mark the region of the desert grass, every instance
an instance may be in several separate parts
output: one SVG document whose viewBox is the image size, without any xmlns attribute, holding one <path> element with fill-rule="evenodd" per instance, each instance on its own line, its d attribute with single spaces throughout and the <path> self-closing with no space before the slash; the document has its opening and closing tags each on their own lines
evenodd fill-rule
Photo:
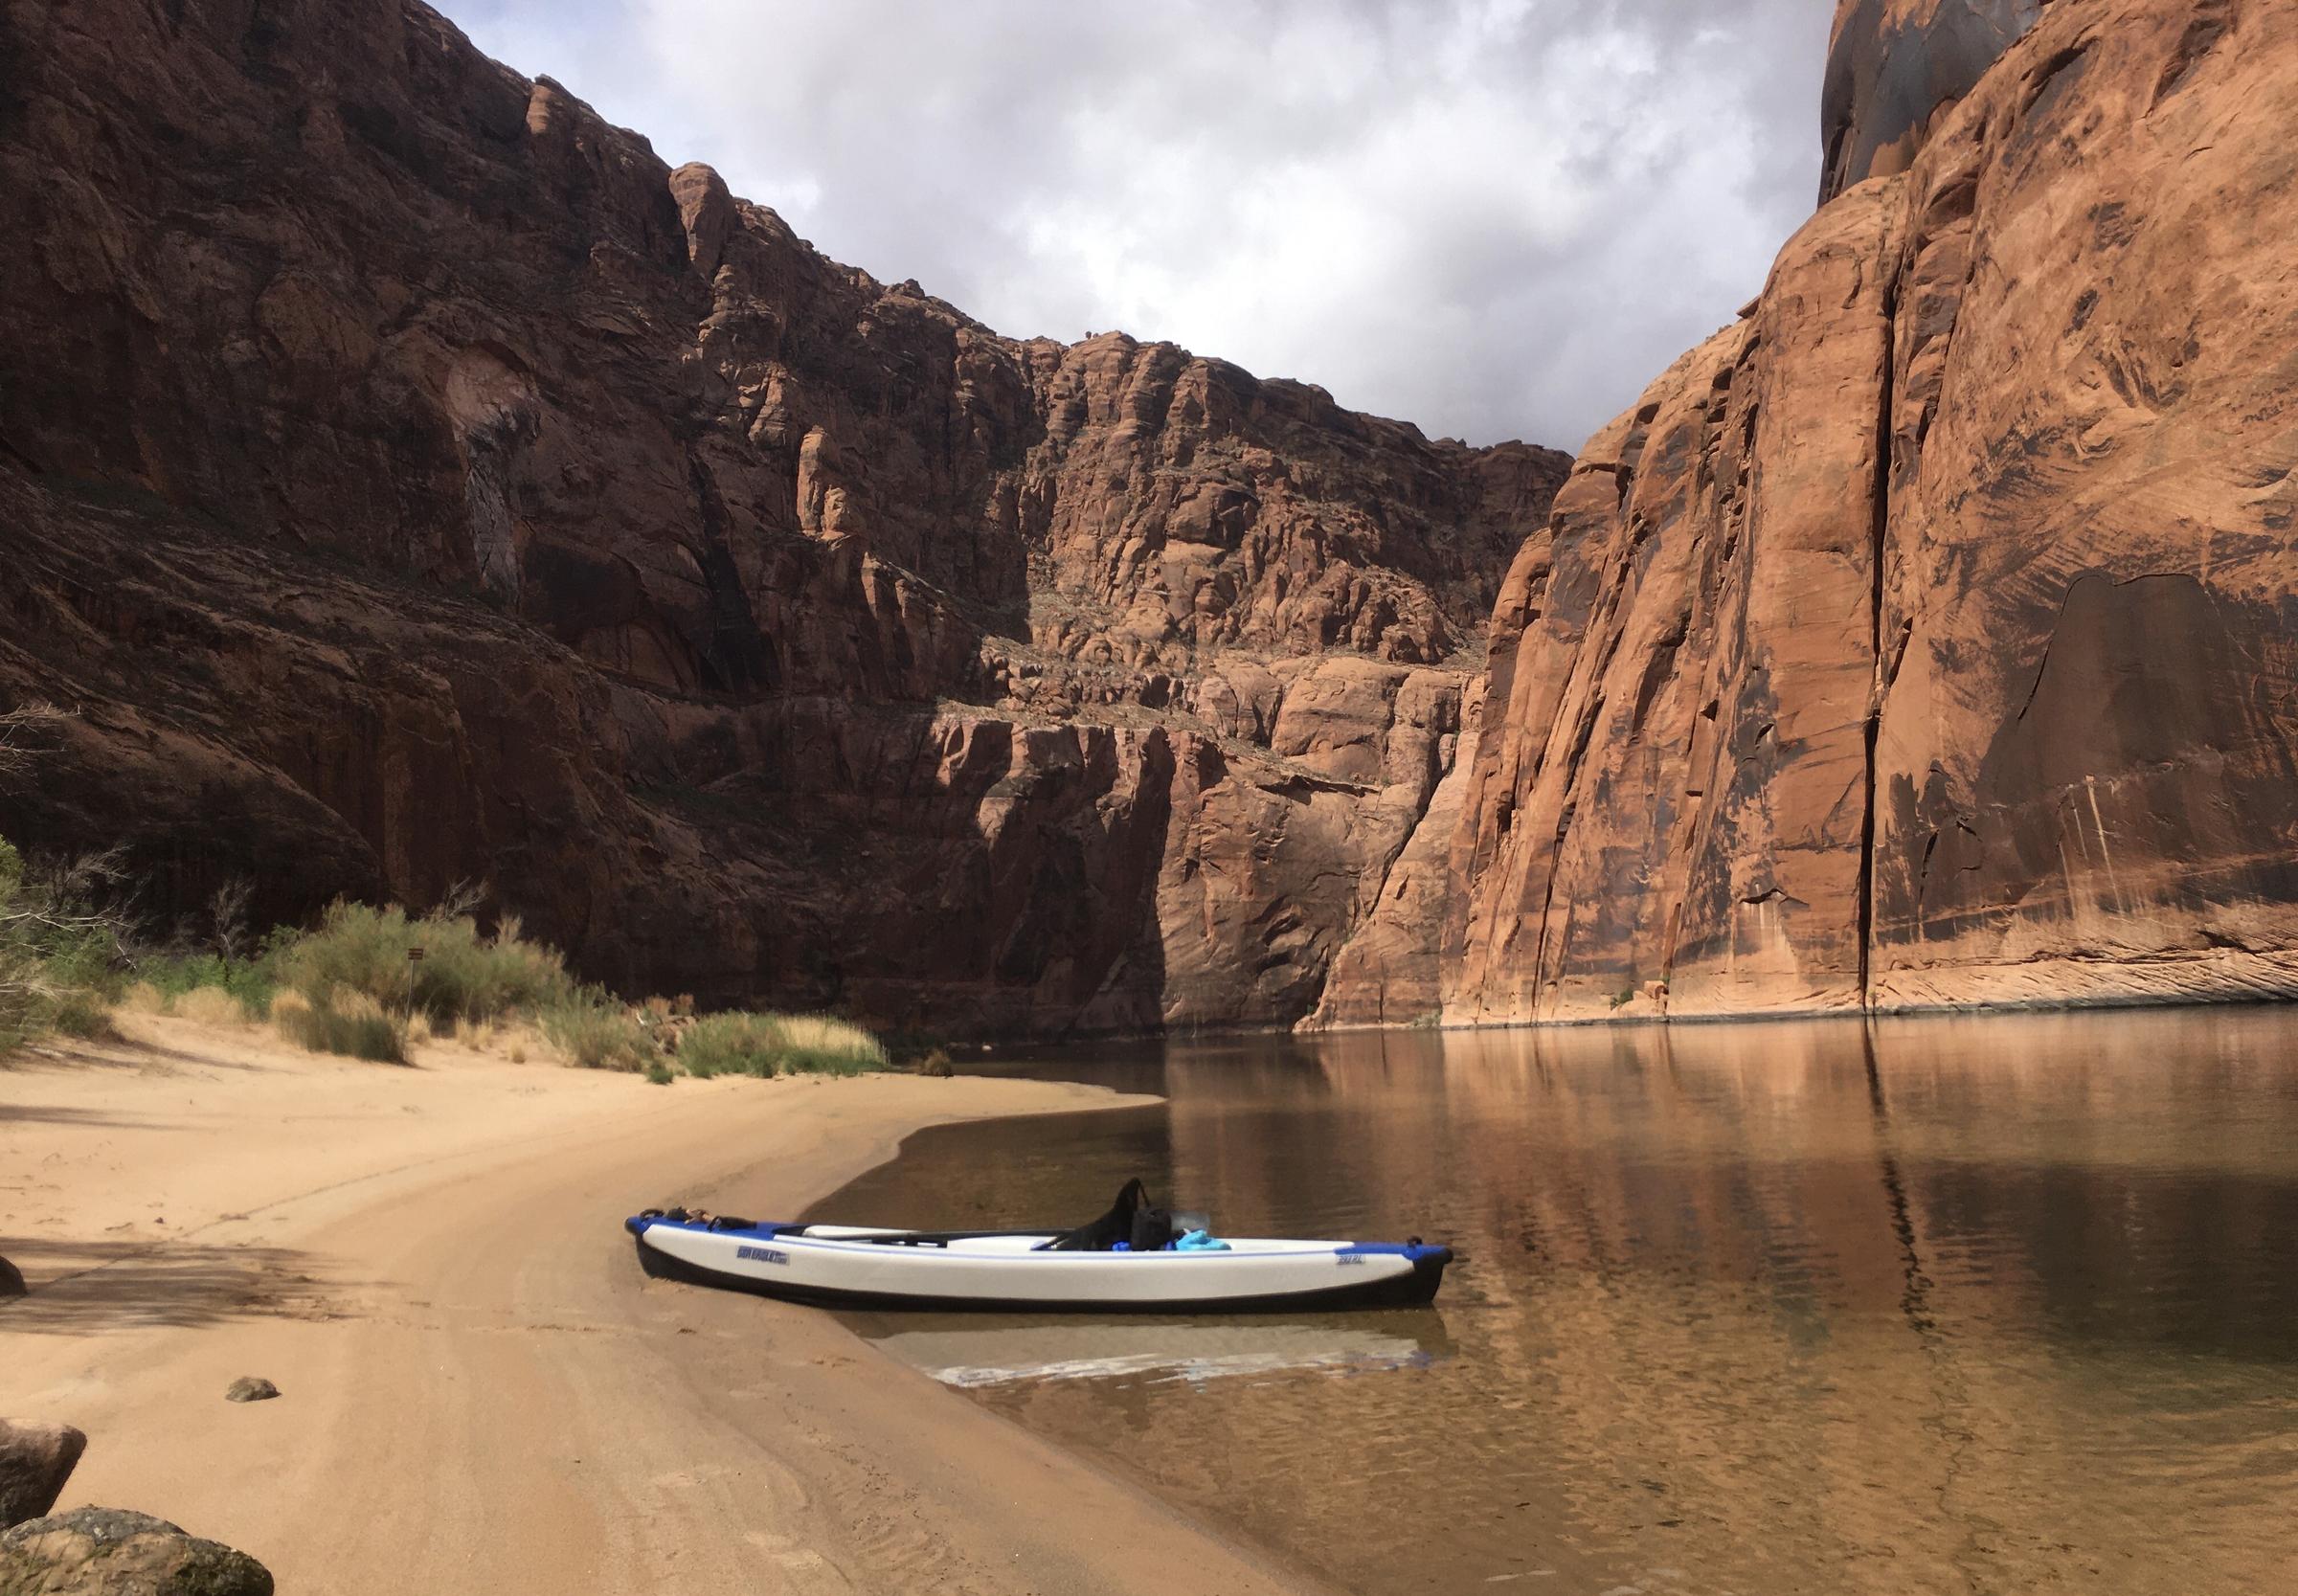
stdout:
<svg viewBox="0 0 2298 1596">
<path fill-rule="evenodd" d="M 121 997 L 118 1006 L 132 1013 L 155 1015 L 169 1012 L 169 998 L 155 984 L 147 980 L 137 980 L 126 986 Z"/>
<path fill-rule="evenodd" d="M 794 1073 L 850 1075 L 886 1068 L 888 1053 L 874 1035 L 851 1023 L 817 1014 L 797 1016 L 736 1011 L 700 1018 L 677 1039 L 678 1063 L 690 1074 L 703 1077 L 733 1073 L 765 1077 Z"/>
<path fill-rule="evenodd" d="M 406 1064 L 406 1022 L 387 1012 L 374 999 L 353 988 L 339 986 L 328 989 L 316 1000 L 297 994 L 283 994 L 273 1005 L 274 1018 L 284 1034 L 311 1051 L 324 1051 L 382 1063 Z"/>
<path fill-rule="evenodd" d="M 652 1028 L 637 1013 L 597 990 L 585 991 L 541 1012 L 539 1022 L 543 1036 L 567 1063 L 583 1068 L 639 1072 L 661 1061 L 663 1055 Z"/>
<path fill-rule="evenodd" d="M 239 998 L 219 987 L 202 986 L 184 993 L 173 1000 L 169 1010 L 178 1017 L 210 1026 L 222 1027 L 247 1023 L 253 1018 Z"/>
</svg>

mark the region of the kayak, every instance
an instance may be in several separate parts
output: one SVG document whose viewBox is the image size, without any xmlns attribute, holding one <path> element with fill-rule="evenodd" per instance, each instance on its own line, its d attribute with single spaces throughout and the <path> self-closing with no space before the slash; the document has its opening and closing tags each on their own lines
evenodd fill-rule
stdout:
<svg viewBox="0 0 2298 1596">
<path fill-rule="evenodd" d="M 1414 1238 L 1403 1243 L 1212 1237 L 1197 1215 L 1169 1215 L 1149 1205 L 1135 1180 L 1104 1218 L 1070 1230 L 938 1231 L 755 1222 L 674 1208 L 645 1211 L 624 1222 L 649 1272 L 825 1306 L 867 1309 L 1059 1312 L 1240 1313 L 1409 1306 L 1432 1301 L 1453 1253 Z"/>
</svg>

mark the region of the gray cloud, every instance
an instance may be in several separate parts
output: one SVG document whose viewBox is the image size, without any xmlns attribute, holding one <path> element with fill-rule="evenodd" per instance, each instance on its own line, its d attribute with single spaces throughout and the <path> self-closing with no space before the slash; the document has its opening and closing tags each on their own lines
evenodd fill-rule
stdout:
<svg viewBox="0 0 2298 1596">
<path fill-rule="evenodd" d="M 1519 436 L 1571 448 L 1756 290 L 1779 244 L 1809 215 L 1818 172 L 1817 98 L 1831 6 L 1815 0 L 1197 0 L 1096 5 L 1059 0 L 446 0 L 477 43 L 523 72 L 555 76 L 612 119 L 647 133 L 666 159 L 710 161 L 737 192 L 773 207 L 825 252 L 891 281 L 910 277 L 1005 333 L 1070 339 L 1114 326 L 1329 388 L 1340 401 L 1481 442 Z"/>
</svg>

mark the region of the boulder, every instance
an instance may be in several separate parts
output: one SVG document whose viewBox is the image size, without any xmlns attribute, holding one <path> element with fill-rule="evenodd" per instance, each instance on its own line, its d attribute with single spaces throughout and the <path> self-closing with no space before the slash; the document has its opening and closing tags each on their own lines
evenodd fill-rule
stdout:
<svg viewBox="0 0 2298 1596">
<path fill-rule="evenodd" d="M 193 1537 L 175 1525 L 144 1513 L 91 1507 L 23 1522 L 0 1535 L 0 1596 L 272 1596 L 275 1582 L 257 1560 L 220 1543 Z"/>
<path fill-rule="evenodd" d="M 86 1435 L 70 1426 L 21 1426 L 0 1419 L 0 1529 L 45 1515 L 54 1505 L 86 1447 Z"/>
<path fill-rule="evenodd" d="M 226 1400 L 237 1403 L 251 1403 L 278 1398 L 281 1393 L 276 1384 L 267 1379 L 257 1377 L 240 1377 L 233 1382 L 225 1393 Z"/>
<path fill-rule="evenodd" d="M 28 1294 L 28 1287 L 19 1270 L 6 1258 L 0 1256 L 0 1299 L 18 1297 Z"/>
</svg>

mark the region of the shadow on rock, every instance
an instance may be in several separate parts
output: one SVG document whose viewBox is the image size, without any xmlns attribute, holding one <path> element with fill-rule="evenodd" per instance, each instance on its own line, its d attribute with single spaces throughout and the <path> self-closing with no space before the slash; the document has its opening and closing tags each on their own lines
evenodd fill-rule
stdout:
<svg viewBox="0 0 2298 1596">
<path fill-rule="evenodd" d="M 49 1512 L 87 1446 L 85 1433 L 70 1426 L 21 1426 L 0 1419 L 0 1531 Z"/>
</svg>

